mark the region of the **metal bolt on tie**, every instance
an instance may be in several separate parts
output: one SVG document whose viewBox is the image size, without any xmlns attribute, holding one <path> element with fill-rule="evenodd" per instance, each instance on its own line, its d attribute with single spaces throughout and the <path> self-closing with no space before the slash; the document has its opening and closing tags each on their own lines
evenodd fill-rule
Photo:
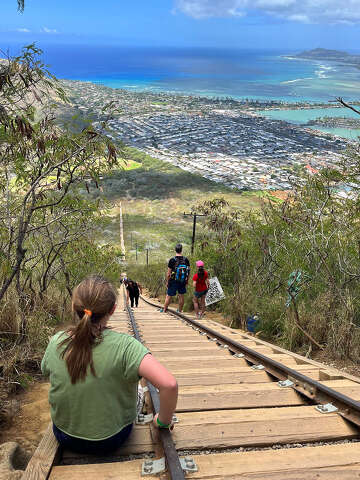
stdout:
<svg viewBox="0 0 360 480">
<path fill-rule="evenodd" d="M 316 405 L 315 408 L 315 409 L 321 413 L 331 413 L 338 412 L 338 408 L 334 405 L 332 403 L 329 403 L 325 404 Z"/>
<path fill-rule="evenodd" d="M 143 476 L 150 475 L 154 475 L 162 473 L 166 470 L 166 466 L 165 459 L 163 456 L 162 458 L 153 460 L 145 460 L 143 464 L 142 465 L 142 470 L 141 475 Z"/>
<path fill-rule="evenodd" d="M 282 380 L 278 382 L 278 386 L 283 388 L 292 387 L 294 384 L 295 383 L 288 379 L 284 380 Z"/>
<path fill-rule="evenodd" d="M 135 423 L 140 425 L 144 425 L 151 422 L 153 419 L 153 414 L 151 413 L 147 415 L 140 413 L 137 417 Z"/>
<path fill-rule="evenodd" d="M 243 358 L 246 356 L 242 353 L 235 353 L 233 356 L 236 358 Z"/>
<path fill-rule="evenodd" d="M 265 369 L 264 365 L 260 364 L 256 365 L 252 365 L 251 368 L 254 370 L 261 370 Z"/>
<path fill-rule="evenodd" d="M 192 457 L 188 456 L 184 457 L 186 458 L 180 458 L 180 463 L 182 468 L 184 472 L 188 473 L 189 472 L 197 472 L 198 470 L 198 468 Z"/>
<path fill-rule="evenodd" d="M 153 460 L 145 460 L 142 466 L 142 476 L 150 475 L 154 475 L 162 473 L 166 471 L 166 466 L 165 459 L 163 456 L 162 458 Z M 192 457 L 188 456 L 179 459 L 182 470 L 186 473 L 189 472 L 197 472 L 198 468 Z"/>
</svg>

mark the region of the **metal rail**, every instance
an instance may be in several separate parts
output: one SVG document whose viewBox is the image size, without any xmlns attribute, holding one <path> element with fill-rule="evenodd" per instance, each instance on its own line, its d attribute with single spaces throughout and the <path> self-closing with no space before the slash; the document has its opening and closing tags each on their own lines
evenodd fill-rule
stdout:
<svg viewBox="0 0 360 480">
<path fill-rule="evenodd" d="M 192 319 L 181 313 L 169 308 L 168 311 L 184 320 L 200 331 L 204 332 L 208 336 L 213 338 L 227 346 L 236 353 L 243 353 L 246 360 L 254 364 L 262 365 L 267 372 L 280 380 L 290 379 L 293 383 L 292 388 L 308 398 L 319 403 L 332 403 L 339 409 L 339 413 L 348 420 L 360 427 L 360 402 L 356 401 L 349 397 L 331 388 L 324 385 L 317 381 L 270 358 L 265 355 L 250 348 Z M 151 305 L 157 307 L 157 305 L 141 296 L 142 300 Z"/>
<path fill-rule="evenodd" d="M 172 480 L 185 480 L 185 476 L 180 461 L 170 430 L 166 429 L 159 429 L 159 435 L 164 452 L 169 473 Z M 155 413 L 159 413 L 160 409 L 160 400 L 159 395 L 155 387 L 151 383 L 147 381 L 147 384 L 152 401 Z M 125 291 L 124 292 L 124 299 L 127 311 L 135 337 L 139 342 L 143 343 L 141 336 L 137 327 L 133 312 L 130 307 L 126 304 Z"/>
</svg>

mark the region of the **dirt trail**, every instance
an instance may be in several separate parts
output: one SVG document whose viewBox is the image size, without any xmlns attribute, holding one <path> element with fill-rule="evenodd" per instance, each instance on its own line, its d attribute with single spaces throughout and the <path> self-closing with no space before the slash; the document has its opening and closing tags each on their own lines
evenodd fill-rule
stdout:
<svg viewBox="0 0 360 480">
<path fill-rule="evenodd" d="M 22 395 L 20 399 L 20 408 L 17 414 L 12 418 L 11 425 L 1 433 L 0 444 L 12 441 L 17 442 L 28 454 L 32 455 L 41 439 L 50 421 L 50 412 L 48 400 L 49 383 L 34 383 L 27 392 Z"/>
</svg>

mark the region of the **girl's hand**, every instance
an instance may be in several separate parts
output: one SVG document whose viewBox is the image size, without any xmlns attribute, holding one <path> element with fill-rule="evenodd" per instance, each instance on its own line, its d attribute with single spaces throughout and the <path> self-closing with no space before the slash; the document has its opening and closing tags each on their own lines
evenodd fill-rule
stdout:
<svg viewBox="0 0 360 480">
<path fill-rule="evenodd" d="M 155 426 L 155 427 L 160 429 L 161 428 L 165 429 L 164 427 L 160 427 L 158 423 L 157 424 L 157 420 L 159 415 L 158 412 L 154 417 L 153 422 Z M 174 428 L 174 424 L 175 423 L 171 422 L 169 427 L 168 428 L 171 432 Z"/>
</svg>

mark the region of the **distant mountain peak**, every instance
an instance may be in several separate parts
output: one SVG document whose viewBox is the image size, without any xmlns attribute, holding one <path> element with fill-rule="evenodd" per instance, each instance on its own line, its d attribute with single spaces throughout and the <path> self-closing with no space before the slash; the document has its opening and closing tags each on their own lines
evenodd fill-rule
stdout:
<svg viewBox="0 0 360 480">
<path fill-rule="evenodd" d="M 310 50 L 301 52 L 295 57 L 311 60 L 331 61 L 340 63 L 345 64 L 350 64 L 354 65 L 358 68 L 360 68 L 360 55 L 354 54 L 350 54 L 344 51 L 340 51 L 331 49 L 319 48 L 321 47 Z"/>
<path fill-rule="evenodd" d="M 310 57 L 314 58 L 317 57 L 322 58 L 326 57 L 329 58 L 342 59 L 349 56 L 348 52 L 322 48 L 318 47 L 320 48 L 311 49 L 313 50 L 304 51 L 297 55 L 297 56 L 302 57 Z"/>
</svg>

